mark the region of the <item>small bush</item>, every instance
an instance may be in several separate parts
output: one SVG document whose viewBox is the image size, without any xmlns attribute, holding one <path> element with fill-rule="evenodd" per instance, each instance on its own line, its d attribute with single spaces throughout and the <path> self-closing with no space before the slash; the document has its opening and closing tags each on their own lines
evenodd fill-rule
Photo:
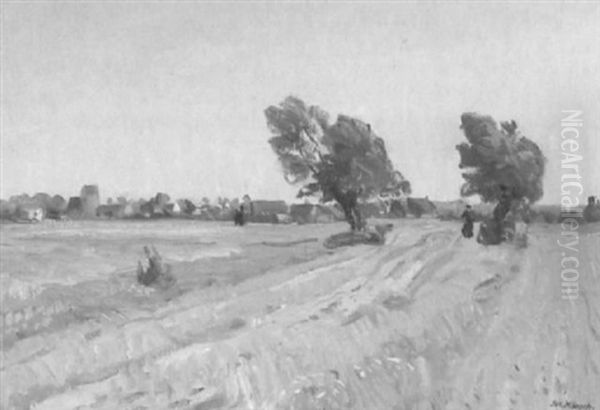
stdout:
<svg viewBox="0 0 600 410">
<path fill-rule="evenodd" d="M 163 263 L 162 258 L 153 246 L 152 251 L 145 245 L 144 251 L 148 260 L 148 267 L 146 270 L 141 261 L 138 262 L 137 275 L 138 284 L 139 283 L 145 286 L 154 286 L 165 289 L 170 287 L 175 283 L 175 279 L 170 270 L 170 266 Z"/>
</svg>

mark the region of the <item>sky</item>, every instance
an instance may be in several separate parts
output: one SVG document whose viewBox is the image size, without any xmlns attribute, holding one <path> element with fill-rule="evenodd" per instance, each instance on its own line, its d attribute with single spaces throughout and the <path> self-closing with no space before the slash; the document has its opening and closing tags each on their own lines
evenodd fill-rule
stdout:
<svg viewBox="0 0 600 410">
<path fill-rule="evenodd" d="M 366 120 L 385 141 L 392 163 L 411 181 L 414 195 L 446 200 L 458 198 L 461 178 L 455 145 L 465 140 L 459 128 L 462 112 L 478 112 L 502 120 L 514 119 L 525 136 L 537 142 L 548 158 L 543 203 L 560 202 L 562 110 L 582 110 L 583 125 L 579 137 L 584 195 L 600 193 L 600 3 L 460 3 L 356 2 L 216 3 L 181 1 L 163 2 L 3 2 L 1 24 L 1 153 L 0 197 L 5 198 L 15 194 L 45 192 L 67 196 L 78 195 L 82 184 L 99 184 L 102 199 L 123 195 L 136 199 L 167 191 L 173 198 L 215 196 L 293 199 L 298 187 L 288 186 L 269 144 L 264 109 L 292 94 L 335 115 L 342 113 Z"/>
</svg>

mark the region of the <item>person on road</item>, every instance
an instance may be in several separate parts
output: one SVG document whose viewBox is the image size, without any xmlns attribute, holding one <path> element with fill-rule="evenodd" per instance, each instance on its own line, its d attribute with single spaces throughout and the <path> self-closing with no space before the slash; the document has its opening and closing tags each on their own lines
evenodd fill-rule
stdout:
<svg viewBox="0 0 600 410">
<path fill-rule="evenodd" d="M 234 212 L 234 225 L 237 226 L 243 226 L 245 223 L 244 204 L 240 205 L 239 209 Z"/>
<path fill-rule="evenodd" d="M 471 205 L 467 205 L 465 210 L 461 216 L 463 218 L 464 222 L 462 229 L 462 235 L 466 238 L 471 238 L 473 235 L 473 231 L 474 217 Z"/>
</svg>

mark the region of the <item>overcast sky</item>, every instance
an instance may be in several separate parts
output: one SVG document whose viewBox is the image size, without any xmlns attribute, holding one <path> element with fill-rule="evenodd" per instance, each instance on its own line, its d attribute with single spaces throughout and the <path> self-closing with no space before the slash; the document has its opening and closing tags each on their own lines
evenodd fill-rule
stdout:
<svg viewBox="0 0 600 410">
<path fill-rule="evenodd" d="M 548 158 L 544 203 L 560 201 L 560 123 L 562 110 L 582 109 L 584 122 L 580 138 L 585 194 L 600 194 L 600 8 L 597 4 L 505 4 L 315 3 L 251 4 L 183 2 L 4 3 L 2 13 L 2 53 L 1 196 L 42 191 L 76 196 L 83 184 L 98 183 L 103 199 L 113 196 L 147 197 L 160 190 L 177 197 L 251 196 L 255 198 L 292 198 L 297 189 L 286 184 L 271 148 L 263 110 L 293 94 L 334 114 L 343 113 L 365 119 L 384 140 L 394 164 L 412 183 L 415 195 L 443 199 L 457 199 L 461 182 L 456 145 L 465 139 L 458 128 L 461 112 L 472 111 L 493 115 L 497 120 L 515 119 L 525 135 L 539 143 Z"/>
</svg>

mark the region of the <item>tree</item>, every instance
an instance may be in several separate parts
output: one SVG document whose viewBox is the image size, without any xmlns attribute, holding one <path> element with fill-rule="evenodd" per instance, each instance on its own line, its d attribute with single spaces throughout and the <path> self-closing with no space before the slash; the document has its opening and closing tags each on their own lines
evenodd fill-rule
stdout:
<svg viewBox="0 0 600 410">
<path fill-rule="evenodd" d="M 308 106 L 298 98 L 290 96 L 277 106 L 270 106 L 265 111 L 268 126 L 273 135 L 269 141 L 283 168 L 285 180 L 291 184 L 302 184 L 298 197 L 320 195 L 322 202 L 334 200 L 342 207 L 347 221 L 353 230 L 365 228 L 358 206 L 358 200 L 371 197 L 384 191 L 409 193 L 410 185 L 400 172 L 396 171 L 388 156 L 383 139 L 376 135 L 369 124 L 345 115 L 339 115 L 335 123 L 330 124 L 327 112 L 316 106 Z"/>
<path fill-rule="evenodd" d="M 170 197 L 167 193 L 158 192 L 155 196 L 151 201 L 156 205 L 162 209 L 164 209 L 169 202 L 170 201 Z"/>
<path fill-rule="evenodd" d="M 527 211 L 527 203 L 533 203 L 543 196 L 543 178 L 546 159 L 538 145 L 521 134 L 515 121 L 503 122 L 498 125 L 492 117 L 471 113 L 464 113 L 461 117 L 461 127 L 468 141 L 456 146 L 460 156 L 459 168 L 467 170 L 462 175 L 465 181 L 461 188 L 462 196 L 479 195 L 484 202 L 497 202 L 493 215 L 493 220 L 489 221 L 490 242 L 498 242 L 504 234 L 502 231 L 505 218 L 511 210 L 523 218 Z"/>
<path fill-rule="evenodd" d="M 44 192 L 37 192 L 33 197 L 33 202 L 44 209 L 45 210 L 47 210 L 48 206 L 52 199 L 52 197 L 48 194 Z"/>
<path fill-rule="evenodd" d="M 17 207 L 18 206 L 14 203 L 6 200 L 0 199 L 0 219 L 9 219 L 13 217 L 14 217 Z"/>
<path fill-rule="evenodd" d="M 503 122 L 499 125 L 489 116 L 484 116 L 473 113 L 464 113 L 461 118 L 461 127 L 468 141 L 457 145 L 460 156 L 459 168 L 468 170 L 462 174 L 465 181 L 461 189 L 462 196 L 480 195 L 483 201 L 492 202 L 500 199 L 501 191 L 499 187 L 503 186 L 510 188 L 513 198 L 526 198 L 532 203 L 540 199 L 543 194 L 543 178 L 546 160 L 541 150 L 536 143 L 526 137 L 522 136 L 515 121 Z"/>
<path fill-rule="evenodd" d="M 58 195 L 54 195 L 49 202 L 46 210 L 49 217 L 53 217 L 58 218 L 66 212 L 67 208 L 67 202 L 62 196 Z"/>
<path fill-rule="evenodd" d="M 180 204 L 181 210 L 184 214 L 188 215 L 192 215 L 197 208 L 196 206 L 191 200 L 187 199 L 184 199 L 177 202 L 181 203 Z"/>
</svg>

